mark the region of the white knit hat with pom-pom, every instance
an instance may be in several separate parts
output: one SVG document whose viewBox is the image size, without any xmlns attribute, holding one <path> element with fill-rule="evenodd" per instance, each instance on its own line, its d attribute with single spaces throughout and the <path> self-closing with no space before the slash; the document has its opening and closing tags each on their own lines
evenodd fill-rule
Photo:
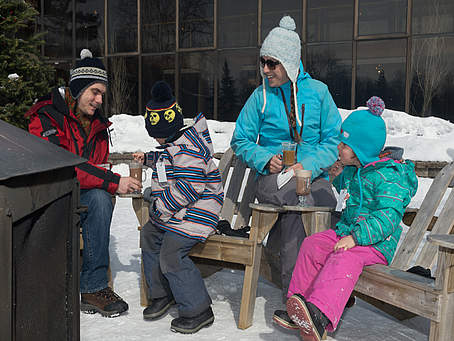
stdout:
<svg viewBox="0 0 454 341">
<path fill-rule="evenodd" d="M 284 68 L 290 81 L 294 84 L 293 89 L 293 93 L 295 104 L 295 113 L 296 119 L 300 127 L 302 127 L 302 123 L 299 116 L 297 99 L 296 86 L 300 63 L 301 53 L 301 43 L 299 35 L 295 31 L 296 25 L 293 19 L 289 16 L 284 16 L 280 21 L 278 26 L 271 30 L 263 42 L 260 52 L 261 57 L 265 56 L 274 58 L 280 62 Z M 263 96 L 264 100 L 261 112 L 264 113 L 266 106 L 266 96 L 265 77 L 262 65 L 260 69 L 263 82 Z"/>
<path fill-rule="evenodd" d="M 280 21 L 279 26 L 272 29 L 263 42 L 260 52 L 260 56 L 266 56 L 271 57 L 281 62 L 286 71 L 289 78 L 295 84 L 298 74 L 301 55 L 301 43 L 299 35 L 295 32 L 296 26 L 294 20 L 289 16 L 284 16 Z"/>
</svg>

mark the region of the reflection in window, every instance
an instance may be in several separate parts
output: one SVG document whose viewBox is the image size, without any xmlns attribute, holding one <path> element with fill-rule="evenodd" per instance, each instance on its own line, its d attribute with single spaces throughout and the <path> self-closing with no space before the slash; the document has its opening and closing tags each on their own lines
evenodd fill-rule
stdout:
<svg viewBox="0 0 454 341">
<path fill-rule="evenodd" d="M 48 33 L 44 37 L 45 43 L 45 55 L 49 57 L 59 58 L 72 57 L 72 0 L 49 0 L 44 2 L 44 19 L 43 17 L 44 31 Z"/>
<path fill-rule="evenodd" d="M 109 53 L 128 52 L 133 52 L 137 51 L 137 0 L 108 0 L 108 46 Z"/>
<path fill-rule="evenodd" d="M 78 57 L 80 49 L 87 48 L 92 52 L 93 56 L 99 56 L 103 55 L 104 47 L 104 0 L 92 0 L 89 2 L 76 1 L 76 54 Z"/>
<path fill-rule="evenodd" d="M 359 35 L 383 34 L 394 33 L 406 33 L 407 0 L 359 0 Z"/>
<path fill-rule="evenodd" d="M 414 34 L 441 33 L 454 32 L 454 1 L 450 0 L 413 0 L 413 12 L 412 29 Z"/>
<path fill-rule="evenodd" d="M 179 25 L 179 47 L 182 48 L 210 47 L 214 45 L 214 0 L 179 0 L 179 12 L 180 16 Z"/>
<path fill-rule="evenodd" d="M 370 97 L 375 95 L 381 97 L 384 101 L 387 108 L 398 110 L 404 110 L 405 106 L 406 51 L 406 40 L 402 39 L 396 40 L 358 42 L 357 65 L 356 94 L 356 106 L 364 106 L 366 102 Z"/>
<path fill-rule="evenodd" d="M 351 107 L 351 78 L 352 56 L 352 43 L 345 44 L 313 45 L 307 46 L 307 70 L 312 78 L 322 81 L 327 85 L 332 96 L 335 102 L 338 107 L 347 109 Z"/>
<path fill-rule="evenodd" d="M 301 19 L 302 15 L 302 5 L 303 1 L 299 0 L 262 0 L 262 18 L 261 39 L 263 43 L 263 41 L 267 35 L 273 28 L 278 26 L 281 18 L 285 15 L 290 15 L 294 19 L 296 26 L 296 31 L 301 37 L 302 27 Z"/>
<path fill-rule="evenodd" d="M 431 116 L 436 116 L 448 119 L 454 122 L 454 117 L 449 117 L 449 113 L 452 112 L 454 101 L 452 94 L 454 93 L 454 68 L 451 62 L 454 57 L 454 38 L 450 37 L 432 37 L 430 38 L 424 38 L 414 39 L 412 43 L 412 62 L 411 85 L 411 95 L 410 112 L 422 117 Z"/>
<path fill-rule="evenodd" d="M 220 53 L 218 58 L 218 74 L 219 84 L 218 107 L 217 119 L 221 121 L 226 121 L 235 122 L 243 106 L 256 87 L 257 60 L 258 56 L 257 49 L 243 49 L 239 51 L 231 51 Z"/>
<path fill-rule="evenodd" d="M 239 0 L 234 1 L 230 0 L 220 0 L 219 3 L 220 8 L 219 43 L 220 47 L 236 47 L 257 46 L 257 3 L 255 2 Z"/>
<path fill-rule="evenodd" d="M 142 62 L 142 92 L 143 102 L 139 111 L 143 114 L 146 103 L 150 100 L 151 96 L 151 90 L 155 82 L 162 80 L 166 81 L 170 86 L 175 94 L 175 55 L 163 55 L 159 56 L 149 56 L 143 57 Z"/>
<path fill-rule="evenodd" d="M 137 107 L 138 105 L 138 57 L 121 57 L 111 57 L 108 59 L 109 95 L 109 108 L 108 112 L 109 116 L 116 114 L 131 114 L 135 115 L 139 112 Z"/>
<path fill-rule="evenodd" d="M 176 8 L 175 1 L 161 0 L 157 0 L 155 1 L 141 1 L 142 6 L 141 13 L 141 18 L 142 34 L 141 38 L 142 42 L 142 52 L 167 52 L 175 50 L 175 46 Z"/>
<path fill-rule="evenodd" d="M 194 116 L 201 112 L 208 118 L 213 119 L 213 108 L 215 69 L 215 55 L 211 52 L 203 53 L 186 53 L 180 54 L 180 69 L 179 92 L 179 103 L 182 108 L 186 118 Z"/>
<path fill-rule="evenodd" d="M 354 12 L 354 1 L 352 0 L 347 1 L 329 0 L 308 0 L 308 19 L 307 38 L 309 42 L 334 41 L 347 40 L 351 40 L 353 36 L 353 24 L 354 20 L 353 16 Z"/>
</svg>

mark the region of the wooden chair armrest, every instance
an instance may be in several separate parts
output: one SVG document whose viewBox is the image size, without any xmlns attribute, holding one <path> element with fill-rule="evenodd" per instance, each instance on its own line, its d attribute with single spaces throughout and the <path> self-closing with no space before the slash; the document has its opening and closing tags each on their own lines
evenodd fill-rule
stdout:
<svg viewBox="0 0 454 341">
<path fill-rule="evenodd" d="M 440 246 L 451 249 L 454 249 L 454 235 L 435 234 L 433 235 L 428 235 L 428 241 L 429 241 Z"/>
<path fill-rule="evenodd" d="M 254 210 L 259 211 L 274 213 L 278 213 L 286 211 L 282 208 L 282 207 L 270 204 L 261 204 L 251 203 L 250 202 L 249 207 Z"/>
<path fill-rule="evenodd" d="M 143 198 L 143 194 L 141 193 L 129 193 L 127 194 L 114 194 L 117 196 L 121 198 L 136 198 L 138 199 Z"/>
<path fill-rule="evenodd" d="M 286 211 L 296 211 L 304 213 L 305 212 L 330 212 L 334 211 L 334 208 L 330 207 L 318 206 L 297 206 L 283 205 L 282 208 Z"/>
</svg>

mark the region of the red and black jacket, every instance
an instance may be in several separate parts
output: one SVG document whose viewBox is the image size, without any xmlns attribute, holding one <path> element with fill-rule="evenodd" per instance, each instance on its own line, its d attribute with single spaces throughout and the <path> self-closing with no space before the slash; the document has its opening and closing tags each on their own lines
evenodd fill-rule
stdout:
<svg viewBox="0 0 454 341">
<path fill-rule="evenodd" d="M 112 124 L 97 111 L 94 116 L 91 125 L 89 137 L 85 132 L 80 122 L 66 103 L 58 88 L 54 88 L 51 93 L 41 99 L 34 105 L 30 109 L 25 116 L 30 116 L 29 132 L 88 160 L 88 161 L 76 167 L 77 177 L 80 183 L 81 189 L 87 189 L 98 188 L 103 189 L 112 194 L 116 192 L 120 179 L 120 175 L 104 168 L 95 165 L 107 163 L 107 159 L 109 154 L 109 148 L 108 127 Z"/>
</svg>

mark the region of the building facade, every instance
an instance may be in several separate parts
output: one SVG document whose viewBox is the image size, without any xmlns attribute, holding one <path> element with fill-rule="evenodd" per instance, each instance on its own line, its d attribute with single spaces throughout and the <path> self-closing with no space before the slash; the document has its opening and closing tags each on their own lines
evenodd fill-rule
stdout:
<svg viewBox="0 0 454 341">
<path fill-rule="evenodd" d="M 203 111 L 207 117 L 224 121 L 234 121 L 250 93 L 261 82 L 259 68 L 259 48 L 264 38 L 285 13 L 293 17 L 302 40 L 302 60 L 307 71 L 315 78 L 327 83 L 338 107 L 349 109 L 363 105 L 371 95 L 382 96 L 388 108 L 405 111 L 418 116 L 438 116 L 454 122 L 454 41 L 454 0 L 173 0 L 37 0 L 36 5 L 41 14 L 39 25 L 41 30 L 48 32 L 42 52 L 56 68 L 58 77 L 68 80 L 70 67 L 82 48 L 88 47 L 94 55 L 103 57 L 110 77 L 110 89 L 106 109 L 109 114 L 123 113 L 141 114 L 150 96 L 150 90 L 155 81 L 164 79 L 174 87 L 176 96 L 187 118 Z"/>
</svg>

